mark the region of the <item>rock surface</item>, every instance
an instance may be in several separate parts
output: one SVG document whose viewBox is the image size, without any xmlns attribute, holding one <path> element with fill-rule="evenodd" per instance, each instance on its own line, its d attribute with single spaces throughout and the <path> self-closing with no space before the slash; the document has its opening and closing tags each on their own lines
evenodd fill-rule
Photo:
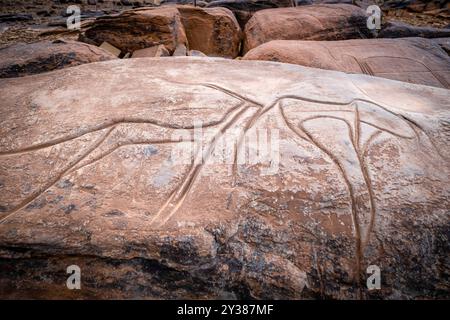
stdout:
<svg viewBox="0 0 450 320">
<path fill-rule="evenodd" d="M 178 9 L 181 14 L 183 23 L 186 33 L 190 49 L 197 50 L 202 52 L 209 56 L 223 57 L 228 58 L 233 58 L 238 57 L 242 35 L 240 27 L 232 12 L 228 9 L 224 8 L 207 8 L 203 9 L 199 8 L 184 6 L 179 6 Z"/>
<path fill-rule="evenodd" d="M 360 73 L 413 83 L 440 87 L 450 89 L 450 57 L 439 44 L 427 39 L 419 38 L 405 38 L 401 39 L 364 39 L 333 41 L 303 41 L 287 40 L 271 41 L 251 50 L 244 56 L 243 60 L 265 60 L 296 64 L 310 67 L 340 71 L 351 73 Z"/>
<path fill-rule="evenodd" d="M 0 142 L 0 297 L 97 298 L 449 298 L 449 253 L 450 91 L 370 77 L 269 62 L 182 57 L 167 59 L 129 59 L 90 64 L 30 77 L 0 80 L 1 111 Z M 271 156 L 250 161 L 242 157 L 244 149 L 251 153 L 256 129 L 268 135 Z M 75 264 L 81 268 L 82 290 L 66 289 L 66 267 Z M 366 290 L 367 266 L 378 265 L 382 273 L 382 290 Z M 222 137 L 235 137 L 228 161 L 222 161 L 220 142 Z M 203 122 L 203 134 L 193 127 Z"/>
<path fill-rule="evenodd" d="M 449 56 L 450 56 L 450 37 L 446 37 L 448 38 L 436 38 L 432 39 L 433 42 L 437 44 L 445 51 L 446 51 Z"/>
<path fill-rule="evenodd" d="M 74 41 L 57 41 L 43 41 L 30 44 L 18 44 L 0 49 L 0 78 L 20 77 L 40 73 L 87 63 L 116 59 L 115 56 L 106 51 L 91 45 Z"/>
<path fill-rule="evenodd" d="M 227 8 L 232 11 L 236 18 L 240 26 L 243 30 L 248 21 L 254 13 L 260 10 L 277 8 L 288 7 L 293 7 L 293 0 L 216 0 L 208 3 L 206 7 L 210 8 L 217 7 L 222 7 Z"/>
<path fill-rule="evenodd" d="M 172 5 L 155 8 L 138 9 L 126 11 L 117 16 L 102 17 L 96 20 L 93 26 L 85 32 L 85 36 L 97 43 L 106 41 L 126 52 L 130 52 L 162 44 L 173 54 L 178 46 L 183 45 L 190 49 L 202 51 L 207 55 L 230 58 L 235 58 L 239 53 L 242 32 L 232 12 L 225 8 L 197 8 L 190 6 L 178 6 Z"/>
<path fill-rule="evenodd" d="M 301 6 L 293 8 L 284 8 L 263 10 L 256 12 L 246 25 L 245 30 L 244 52 L 256 47 L 266 42 L 273 40 L 340 40 L 369 37 L 370 33 L 366 25 L 367 19 L 365 12 L 357 6 L 342 4 L 330 4 L 328 5 L 319 5 Z"/>
<path fill-rule="evenodd" d="M 450 37 L 450 29 L 446 29 L 427 27 L 423 27 L 413 26 L 406 23 L 398 22 L 388 22 L 379 33 L 378 37 L 383 38 L 389 38 L 412 37 L 437 38 Z"/>
<path fill-rule="evenodd" d="M 129 10 L 117 15 L 102 17 L 96 19 L 94 25 L 85 32 L 85 36 L 99 45 L 103 42 L 107 42 L 118 48 L 123 52 L 131 52 L 162 44 L 172 53 L 178 44 L 187 44 L 187 40 L 184 28 L 181 22 L 181 16 L 176 7 L 170 6 L 155 9 L 147 8 L 143 9 Z"/>
</svg>

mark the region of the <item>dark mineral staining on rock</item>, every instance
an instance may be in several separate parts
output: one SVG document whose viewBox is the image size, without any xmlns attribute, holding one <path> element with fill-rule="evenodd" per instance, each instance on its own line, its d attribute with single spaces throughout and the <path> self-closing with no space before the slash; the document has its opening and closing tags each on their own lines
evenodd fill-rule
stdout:
<svg viewBox="0 0 450 320">
<path fill-rule="evenodd" d="M 26 206 L 26 210 L 38 209 L 42 209 L 43 207 L 47 205 L 47 201 L 45 197 L 41 197 L 37 199 L 36 199 Z"/>
<path fill-rule="evenodd" d="M 149 146 L 146 146 L 143 150 L 144 155 L 148 157 L 149 157 L 158 153 L 158 149 L 151 145 L 147 145 Z"/>
<path fill-rule="evenodd" d="M 69 205 L 65 207 L 63 207 L 64 213 L 66 214 L 70 214 L 72 211 L 77 210 L 76 205 L 72 204 Z"/>
<path fill-rule="evenodd" d="M 125 213 L 117 209 L 112 209 L 114 210 L 111 210 L 103 214 L 103 216 L 107 217 L 111 217 L 124 216 L 125 214 Z"/>
<path fill-rule="evenodd" d="M 73 187 L 74 185 L 74 183 L 67 179 L 63 179 L 65 180 L 61 180 L 57 183 L 57 187 L 62 188 L 64 189 Z"/>
</svg>

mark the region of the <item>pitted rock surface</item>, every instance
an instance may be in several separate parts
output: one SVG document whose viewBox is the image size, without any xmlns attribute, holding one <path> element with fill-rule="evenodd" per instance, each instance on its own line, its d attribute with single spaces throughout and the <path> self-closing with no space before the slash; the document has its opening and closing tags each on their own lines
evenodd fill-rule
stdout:
<svg viewBox="0 0 450 320">
<path fill-rule="evenodd" d="M 185 298 L 448 298 L 449 243 L 450 171 L 450 94 L 449 90 L 279 63 L 184 57 L 170 59 L 142 58 L 95 63 L 29 77 L 0 80 L 1 109 L 0 144 L 0 281 L 2 297 Z M 251 136 L 267 133 L 274 156 L 268 161 L 237 161 L 243 150 L 252 150 Z M 82 291 L 66 289 L 66 268 L 73 263 L 82 268 Z M 366 290 L 366 267 L 376 264 L 382 269 L 382 288 L 378 291 Z M 236 131 L 230 162 L 220 163 L 220 137 Z M 174 156 L 194 145 L 193 152 L 184 158 Z M 203 134 L 197 128 L 201 121 Z"/>
</svg>

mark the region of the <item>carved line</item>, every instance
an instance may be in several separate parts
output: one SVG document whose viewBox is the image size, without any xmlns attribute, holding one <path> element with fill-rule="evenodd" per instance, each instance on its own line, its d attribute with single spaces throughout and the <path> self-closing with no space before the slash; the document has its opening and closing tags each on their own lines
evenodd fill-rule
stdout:
<svg viewBox="0 0 450 320">
<path fill-rule="evenodd" d="M 356 206 L 356 201 L 352 184 L 350 182 L 346 174 L 344 167 L 331 151 L 330 151 L 312 136 L 307 129 L 303 125 L 304 122 L 319 118 L 326 118 L 326 116 L 320 117 L 317 116 L 308 118 L 301 121 L 298 126 L 301 131 L 307 136 L 309 141 L 329 157 L 333 161 L 340 172 L 343 178 L 348 190 L 350 196 L 352 219 L 355 232 L 355 248 L 356 268 L 355 277 L 359 285 L 360 283 L 359 278 L 361 275 L 361 259 L 362 255 L 361 248 L 361 238 L 359 217 L 358 216 Z M 330 118 L 342 121 L 347 125 L 349 132 L 349 137 L 354 147 L 354 142 L 353 133 L 350 125 L 347 120 L 338 117 L 330 116 L 328 117 Z"/>
<path fill-rule="evenodd" d="M 115 120 L 113 119 L 107 122 L 100 125 L 94 126 L 85 130 L 81 130 L 81 132 L 63 137 L 57 138 L 44 143 L 42 143 L 10 151 L 6 151 L 0 152 L 0 156 L 6 156 L 30 152 L 50 147 L 66 142 L 70 141 L 88 134 L 92 133 L 121 124 L 149 124 L 164 128 L 175 129 L 194 129 L 195 125 L 182 126 L 176 125 L 172 125 L 156 121 L 137 118 L 127 117 Z M 201 125 L 203 128 L 215 126 L 223 122 L 224 119 L 231 113 L 238 108 L 242 106 L 242 103 L 228 110 L 219 120 L 212 121 Z"/>
<path fill-rule="evenodd" d="M 417 123 L 413 120 L 402 114 L 398 113 L 396 113 L 388 109 L 389 108 L 396 108 L 388 105 L 385 106 L 379 103 L 372 101 L 373 104 L 394 115 L 402 119 L 413 131 L 416 135 L 418 139 L 419 140 L 420 140 L 419 136 L 414 128 L 414 126 L 418 128 L 420 131 L 422 133 L 427 137 L 437 153 L 442 159 L 447 160 L 448 160 L 440 151 L 437 147 L 434 141 L 430 136 L 426 130 L 424 129 Z M 361 88 L 349 78 L 350 82 L 352 83 L 354 87 L 369 99 L 365 102 L 370 101 L 371 101 L 372 98 Z"/>
<path fill-rule="evenodd" d="M 196 164 L 195 161 L 184 180 L 180 185 L 170 196 L 166 202 L 155 215 L 150 222 L 150 224 L 159 227 L 163 226 L 178 210 L 180 208 L 192 187 L 204 164 L 210 157 L 216 145 L 219 138 L 229 127 L 237 122 L 243 113 L 245 113 L 251 106 L 246 105 L 241 108 L 231 118 L 216 134 L 212 139 L 211 143 L 208 147 L 206 153 L 198 152 L 197 156 L 200 160 L 200 163 Z M 165 209 L 170 209 L 167 213 Z M 200 151 L 202 148 L 200 145 Z"/>
<path fill-rule="evenodd" d="M 114 129 L 114 127 L 110 127 L 108 131 L 80 156 L 70 162 L 68 166 L 67 166 L 54 178 L 50 180 L 47 184 L 40 188 L 36 191 L 30 196 L 25 199 L 17 206 L 3 217 L 0 220 L 0 224 L 2 224 L 10 217 L 26 206 L 42 194 L 49 188 L 62 178 L 71 168 L 77 164 L 86 157 L 102 143 L 110 134 Z"/>
<path fill-rule="evenodd" d="M 370 137 L 368 141 L 363 147 L 363 153 L 361 156 L 360 147 L 360 139 L 361 125 L 358 105 L 355 103 L 355 113 L 354 118 L 355 134 L 353 135 L 350 123 L 346 120 L 339 117 L 322 115 L 309 117 L 301 121 L 299 125 L 301 131 L 296 130 L 296 127 L 291 124 L 285 114 L 281 102 L 278 108 L 285 123 L 295 134 L 304 140 L 308 141 L 314 145 L 327 155 L 335 164 L 341 173 L 349 191 L 352 208 L 352 216 L 355 230 L 356 254 L 356 272 L 360 277 L 361 267 L 361 261 L 363 258 L 363 251 L 369 241 L 370 235 L 373 229 L 376 213 L 376 206 L 370 177 L 365 160 L 367 149 L 372 140 L 383 131 L 378 131 Z M 312 137 L 303 125 L 307 121 L 319 118 L 329 118 L 342 121 L 346 124 L 349 131 L 349 137 L 352 143 L 359 161 L 362 174 L 369 194 L 370 210 L 370 218 L 365 239 L 361 238 L 361 228 L 356 208 L 356 202 L 352 186 L 346 175 L 345 170 L 336 157 L 322 145 Z M 309 139 L 305 139 L 303 133 L 307 135 Z"/>
<path fill-rule="evenodd" d="M 300 123 L 298 127 L 292 125 L 286 116 L 280 102 L 279 108 L 278 108 L 287 126 L 298 136 L 302 139 L 308 142 L 317 148 L 323 153 L 327 155 L 332 161 L 335 165 L 343 178 L 349 193 L 350 197 L 351 209 L 353 225 L 355 232 L 355 248 L 356 270 L 355 272 L 358 276 L 358 280 L 361 273 L 361 265 L 360 260 L 361 256 L 360 239 L 360 233 L 358 217 L 356 211 L 356 206 L 353 189 L 343 167 L 334 155 L 318 142 L 312 136 L 303 126 L 303 122 L 317 118 L 318 117 L 310 117 L 304 120 Z M 343 121 L 346 123 L 349 130 L 350 139 L 353 143 L 353 139 L 351 131 L 351 127 L 348 122 L 344 119 L 337 117 L 332 118 Z"/>
<path fill-rule="evenodd" d="M 92 128 L 84 130 L 79 133 L 59 138 L 43 143 L 23 148 L 17 150 L 0 152 L 0 156 L 18 154 L 33 151 L 52 146 L 75 139 L 84 135 L 94 132 L 122 123 L 144 123 L 172 129 L 194 129 L 195 125 L 189 126 L 180 126 L 161 122 L 154 120 L 137 119 L 124 117 L 124 118 L 117 120 L 112 120 L 104 124 L 96 126 Z M 207 83 L 186 83 L 168 80 L 161 78 L 156 78 L 159 80 L 175 84 L 204 86 L 221 92 L 232 97 L 236 98 L 242 102 L 246 101 L 261 108 L 261 104 L 240 94 L 215 84 Z M 240 104 L 227 111 L 219 120 L 210 122 L 202 125 L 202 127 L 209 127 L 217 125 L 223 122 L 226 117 L 232 112 L 241 106 L 243 104 Z"/>
<path fill-rule="evenodd" d="M 93 164 L 99 161 L 123 147 L 133 145 L 158 144 L 167 144 L 174 143 L 189 142 L 193 142 L 193 139 L 185 140 L 180 138 L 179 140 L 172 140 L 168 139 L 158 140 L 147 140 L 128 142 L 119 142 L 114 144 L 111 148 L 104 152 L 100 154 L 86 163 L 79 166 L 73 168 L 66 173 L 71 173 Z"/>
<path fill-rule="evenodd" d="M 406 60 L 418 63 L 428 70 L 443 87 L 448 89 L 450 87 L 448 82 L 438 74 L 430 68 L 424 63 L 416 59 L 408 57 L 385 56 L 384 56 L 371 56 L 364 59 L 365 60 L 380 58 L 389 58 L 402 60 Z"/>
<path fill-rule="evenodd" d="M 362 250 L 365 249 L 370 239 L 370 236 L 373 230 L 375 224 L 376 214 L 376 203 L 371 180 L 367 164 L 365 159 L 368 153 L 368 149 L 370 145 L 373 141 L 377 137 L 383 132 L 381 131 L 377 131 L 371 135 L 363 147 L 362 155 L 360 160 L 361 166 L 366 183 L 368 187 L 370 204 L 371 208 L 370 213 L 370 218 L 369 225 L 367 231 L 366 238 L 362 242 Z"/>
</svg>

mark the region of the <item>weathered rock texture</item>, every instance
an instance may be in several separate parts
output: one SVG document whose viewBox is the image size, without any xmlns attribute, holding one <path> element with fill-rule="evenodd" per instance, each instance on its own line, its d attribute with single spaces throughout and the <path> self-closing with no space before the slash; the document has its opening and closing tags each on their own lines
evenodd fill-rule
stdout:
<svg viewBox="0 0 450 320">
<path fill-rule="evenodd" d="M 221 57 L 234 58 L 238 56 L 242 37 L 241 30 L 237 21 L 233 14 L 229 9 L 223 8 L 207 8 L 203 9 L 199 8 L 185 6 L 179 6 L 178 9 L 181 14 L 183 23 L 187 36 L 190 49 L 199 50 L 209 56 L 216 56 Z"/>
<path fill-rule="evenodd" d="M 116 59 L 115 56 L 106 51 L 91 45 L 79 42 L 71 41 L 60 41 L 43 41 L 30 44 L 18 44 L 0 49 L 0 78 L 18 77 L 45 72 L 92 62 L 96 62 Z"/>
<path fill-rule="evenodd" d="M 437 44 L 450 56 L 450 37 L 446 37 L 448 38 L 434 38 L 432 41 Z"/>
<path fill-rule="evenodd" d="M 1 109 L 0 144 L 0 266 L 0 297 L 205 298 L 449 298 L 449 253 L 450 94 L 448 90 L 278 63 L 183 57 L 168 59 L 130 59 L 91 64 L 30 77 L 0 80 Z M 239 161 L 242 150 L 253 151 L 256 145 L 247 143 L 257 132 L 268 135 L 273 156 L 257 161 Z M 369 292 L 365 286 L 368 265 L 378 265 L 382 272 L 382 290 Z M 66 288 L 66 266 L 74 264 L 81 268 L 82 289 L 71 291 Z M 230 162 L 221 162 L 220 137 L 236 133 L 236 144 L 231 144 Z M 194 153 L 181 155 L 194 140 Z M 203 136 L 193 125 L 203 122 Z"/>
<path fill-rule="evenodd" d="M 242 34 L 240 27 L 232 12 L 225 8 L 209 8 L 205 9 L 188 6 L 178 6 L 172 5 L 155 8 L 149 8 L 127 11 L 117 16 L 102 17 L 96 20 L 92 28 L 88 29 L 85 34 L 87 38 L 99 43 L 106 41 L 126 52 L 132 52 L 136 50 L 163 44 L 172 55 L 178 45 L 183 45 L 190 49 L 201 51 L 208 55 L 230 58 L 235 58 L 239 53 Z"/>
<path fill-rule="evenodd" d="M 287 40 L 271 41 L 251 50 L 244 56 L 243 60 L 265 60 L 296 64 L 310 67 L 355 73 L 360 73 L 413 83 L 441 87 L 450 89 L 450 57 L 436 42 L 421 38 L 406 38 L 402 39 L 365 39 L 334 41 L 303 41 Z"/>
<path fill-rule="evenodd" d="M 216 0 L 208 3 L 206 7 L 210 8 L 215 7 L 222 7 L 227 8 L 232 11 L 238 21 L 241 28 L 244 29 L 245 25 L 255 12 L 260 10 L 277 8 L 288 7 L 293 7 L 293 0 Z"/>
<path fill-rule="evenodd" d="M 98 44 L 98 45 L 105 41 L 125 52 L 130 52 L 162 44 L 172 53 L 178 44 L 187 44 L 186 34 L 183 26 L 181 22 L 181 17 L 179 12 L 175 6 L 168 6 L 155 9 L 148 8 L 144 9 L 129 10 L 117 15 L 101 17 L 96 20 L 93 26 L 86 31 L 85 36 Z"/>
<path fill-rule="evenodd" d="M 319 5 L 301 6 L 293 8 L 289 8 L 269 9 L 256 12 L 246 25 L 245 30 L 245 37 L 244 48 L 245 52 L 262 44 L 274 40 L 341 40 L 359 38 L 364 38 L 370 35 L 370 31 L 367 27 L 367 18 L 365 12 L 360 8 L 356 6 L 343 4 L 330 4 L 328 5 Z"/>
<path fill-rule="evenodd" d="M 388 38 L 411 37 L 438 38 L 445 37 L 450 37 L 450 29 L 446 29 L 427 27 L 423 27 L 413 26 L 405 23 L 399 22 L 388 22 L 383 28 L 380 32 L 378 36 L 381 38 Z"/>
</svg>

